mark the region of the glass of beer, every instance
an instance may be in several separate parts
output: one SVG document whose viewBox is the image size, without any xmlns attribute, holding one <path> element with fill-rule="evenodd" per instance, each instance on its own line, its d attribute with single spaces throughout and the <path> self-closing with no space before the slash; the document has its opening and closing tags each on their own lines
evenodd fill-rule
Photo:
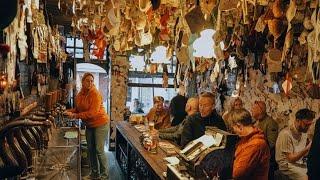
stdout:
<svg viewBox="0 0 320 180">
<path fill-rule="evenodd" d="M 149 124 L 149 131 L 153 131 L 154 129 L 154 125 L 155 125 L 154 121 L 150 121 Z"/>
</svg>

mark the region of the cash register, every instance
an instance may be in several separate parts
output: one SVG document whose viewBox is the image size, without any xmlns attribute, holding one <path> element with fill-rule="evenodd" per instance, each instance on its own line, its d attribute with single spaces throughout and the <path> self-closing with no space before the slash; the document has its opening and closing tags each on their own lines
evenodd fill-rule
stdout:
<svg viewBox="0 0 320 180">
<path fill-rule="evenodd" d="M 196 179 L 214 179 L 215 177 L 219 177 L 219 179 L 232 179 L 232 171 L 233 159 L 236 145 L 239 139 L 237 135 L 226 132 L 221 130 L 214 127 L 207 127 L 204 135 L 199 138 L 188 143 L 185 148 L 181 150 L 178 154 L 179 163 L 174 165 L 168 163 L 167 170 L 167 180 Z"/>
</svg>

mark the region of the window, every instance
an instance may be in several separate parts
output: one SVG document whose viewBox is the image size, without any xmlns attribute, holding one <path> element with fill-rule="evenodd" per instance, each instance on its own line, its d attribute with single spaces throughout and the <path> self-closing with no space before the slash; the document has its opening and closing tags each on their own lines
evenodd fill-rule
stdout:
<svg viewBox="0 0 320 180">
<path fill-rule="evenodd" d="M 155 61 L 150 63 L 164 63 L 168 67 L 169 78 L 168 82 L 169 86 L 168 88 L 163 88 L 162 85 L 163 81 L 161 72 L 154 74 L 146 73 L 145 70 L 145 56 L 131 55 L 129 59 L 131 66 L 129 73 L 129 84 L 127 98 L 128 96 L 126 105 L 129 107 L 131 112 L 135 111 L 134 110 L 134 105 L 138 100 L 140 106 L 145 114 L 147 114 L 153 106 L 153 96 L 162 96 L 166 100 L 170 101 L 177 93 L 173 87 L 174 82 L 173 74 L 175 70 L 176 59 L 175 56 L 161 62 Z"/>
<path fill-rule="evenodd" d="M 84 46 L 82 39 L 81 39 L 77 37 L 76 38 L 72 37 L 67 37 L 67 43 L 66 50 L 70 55 L 71 53 L 72 57 L 79 58 L 83 58 L 84 56 L 83 46 Z M 93 44 L 89 44 L 90 50 L 89 48 L 90 54 L 90 59 L 97 59 L 97 57 L 93 55 L 92 56 L 92 51 L 96 48 Z M 104 53 L 103 60 L 106 60 L 107 58 L 107 52 L 105 48 Z"/>
</svg>

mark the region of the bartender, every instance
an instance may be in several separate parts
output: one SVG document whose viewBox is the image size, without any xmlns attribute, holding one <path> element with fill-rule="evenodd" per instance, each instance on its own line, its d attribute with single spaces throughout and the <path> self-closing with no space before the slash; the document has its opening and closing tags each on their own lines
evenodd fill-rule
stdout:
<svg viewBox="0 0 320 180">
<path fill-rule="evenodd" d="M 157 129 L 161 129 L 170 127 L 171 121 L 170 123 L 170 118 L 169 111 L 165 108 L 164 107 L 164 98 L 160 96 L 155 96 L 153 99 L 153 101 L 154 105 L 146 116 L 147 120 L 150 122 L 154 122 L 155 128 Z"/>
</svg>

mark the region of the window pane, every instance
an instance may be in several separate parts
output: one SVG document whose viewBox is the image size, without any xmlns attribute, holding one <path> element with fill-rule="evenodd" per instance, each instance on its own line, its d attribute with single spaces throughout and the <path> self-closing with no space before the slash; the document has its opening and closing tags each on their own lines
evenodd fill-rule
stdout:
<svg viewBox="0 0 320 180">
<path fill-rule="evenodd" d="M 83 43 L 82 39 L 76 38 L 76 47 L 80 47 L 83 48 Z"/>
<path fill-rule="evenodd" d="M 154 80 L 154 84 L 162 84 L 163 82 L 163 78 L 153 78 Z M 169 78 L 168 80 L 168 84 L 173 85 L 173 78 Z"/>
<path fill-rule="evenodd" d="M 70 47 L 74 47 L 74 38 L 67 38 L 67 46 Z"/>
<path fill-rule="evenodd" d="M 75 58 L 83 58 L 83 49 L 76 49 L 75 56 Z"/>
<path fill-rule="evenodd" d="M 129 78 L 130 82 L 135 83 L 145 83 L 152 84 L 152 78 Z"/>
<path fill-rule="evenodd" d="M 137 71 L 143 71 L 144 69 L 145 64 L 144 59 L 144 57 L 142 56 L 131 55 L 129 58 L 129 59 L 131 66 L 130 70 Z"/>
<path fill-rule="evenodd" d="M 139 107 L 143 110 L 145 114 L 149 112 L 153 105 L 153 92 L 152 88 L 140 87 L 131 87 L 131 91 L 128 91 L 128 93 L 132 93 L 127 95 L 131 97 L 131 100 L 126 103 L 128 107 L 129 107 L 131 112 L 135 112 L 134 101 L 134 99 L 138 99 L 139 105 L 140 103 Z"/>
<path fill-rule="evenodd" d="M 74 57 L 74 48 L 66 48 L 66 50 L 70 55 L 70 56 Z"/>
<path fill-rule="evenodd" d="M 154 95 L 157 96 L 161 96 L 165 99 L 163 100 L 166 100 L 170 101 L 177 93 L 173 88 L 154 88 Z"/>
</svg>

